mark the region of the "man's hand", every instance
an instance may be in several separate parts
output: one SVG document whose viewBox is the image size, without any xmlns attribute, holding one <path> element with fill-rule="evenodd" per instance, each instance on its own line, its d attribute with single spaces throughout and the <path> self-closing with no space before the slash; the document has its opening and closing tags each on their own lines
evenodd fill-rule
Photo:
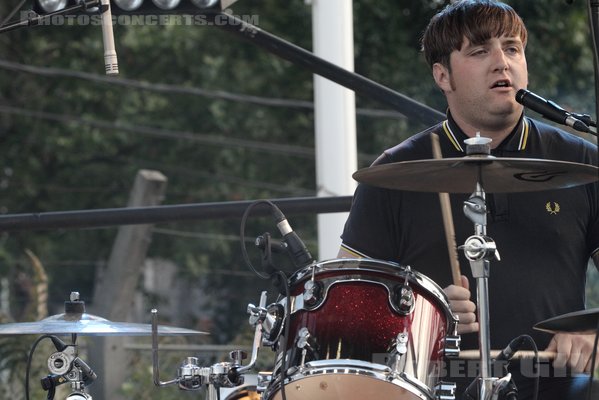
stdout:
<svg viewBox="0 0 599 400">
<path fill-rule="evenodd" d="M 594 334 L 577 334 L 559 333 L 554 335 L 546 351 L 551 351 L 557 353 L 556 357 L 552 365 L 556 368 L 560 368 L 569 367 L 573 373 L 590 373 L 591 369 L 594 338 Z M 599 362 L 599 357 L 596 362 L 596 367 Z"/>
<path fill-rule="evenodd" d="M 470 299 L 469 282 L 466 276 L 461 275 L 462 286 L 451 285 L 445 288 L 444 291 L 449 299 L 451 311 L 458 316 L 459 320 L 458 328 L 457 330 L 458 334 L 477 332 L 479 329 L 479 324 L 476 320 L 476 305 Z"/>
</svg>

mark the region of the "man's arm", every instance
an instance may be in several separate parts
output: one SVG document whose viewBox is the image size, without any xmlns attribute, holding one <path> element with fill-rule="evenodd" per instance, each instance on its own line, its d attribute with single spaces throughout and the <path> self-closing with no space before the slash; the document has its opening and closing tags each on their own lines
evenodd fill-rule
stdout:
<svg viewBox="0 0 599 400">
<path fill-rule="evenodd" d="M 592 360 L 591 356 L 593 351 L 594 334 L 577 334 L 559 333 L 555 335 L 547 348 L 548 351 L 552 351 L 557 353 L 556 357 L 553 363 L 554 367 L 570 367 L 574 373 L 579 373 L 584 372 L 589 373 L 591 368 Z M 599 249 L 591 257 L 597 269 L 599 270 Z M 596 360 L 599 361 L 599 354 Z"/>
</svg>

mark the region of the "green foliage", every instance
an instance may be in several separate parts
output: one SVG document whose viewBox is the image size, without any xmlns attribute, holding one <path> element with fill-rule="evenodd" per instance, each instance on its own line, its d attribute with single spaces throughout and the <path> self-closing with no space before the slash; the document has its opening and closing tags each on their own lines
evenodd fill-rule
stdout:
<svg viewBox="0 0 599 400">
<path fill-rule="evenodd" d="M 0 186 L 0 211 L 10 214 L 118 207 L 123 207 L 138 169 L 160 169 L 170 180 L 164 204 L 202 203 L 270 198 L 310 196 L 315 193 L 313 110 L 305 107 L 266 106 L 237 97 L 231 101 L 229 94 L 311 102 L 312 98 L 312 74 L 216 27 L 173 25 L 115 25 L 115 35 L 121 74 L 111 81 L 74 76 L 40 74 L 4 67 L 0 68 Z M 268 290 L 271 302 L 277 297 L 272 285 L 250 273 L 239 251 L 239 221 L 230 219 L 157 224 L 149 256 L 174 260 L 180 267 L 179 276 L 203 289 L 203 302 L 212 314 L 211 338 L 215 343 L 247 342 L 246 304 L 258 301 L 261 290 Z M 419 38 L 428 20 L 446 1 L 434 1 L 354 0 L 355 71 L 438 110 L 445 110 L 445 102 L 420 54 Z M 568 5 L 562 0 L 533 1 L 515 0 L 510 2 L 523 16 L 530 32 L 528 55 L 531 89 L 578 111 L 593 114 L 592 62 L 584 2 Z M 92 297 L 96 268 L 106 263 L 117 229 L 107 229 L 4 233 L 0 242 L 0 275 L 23 268 L 23 250 L 30 247 L 42 260 L 50 276 L 51 313 L 62 313 L 62 302 L 71 290 L 79 290 L 87 299 Z M 16 30 L 0 35 L 1 58 L 24 65 L 62 69 L 99 75 L 103 74 L 100 26 L 46 26 Z M 259 16 L 259 27 L 306 49 L 311 49 L 311 9 L 304 1 L 240 0 L 233 6 L 235 14 Z M 366 166 L 375 154 L 426 127 L 412 118 L 357 116 L 360 165 Z M 314 253 L 316 249 L 316 217 L 298 216 L 291 222 Z M 167 399 L 182 396 L 179 391 L 163 392 L 127 383 L 123 389 L 129 397 Z M 249 240 L 274 228 L 270 218 L 252 218 L 244 231 Z M 126 80 L 204 90 L 203 95 L 165 88 L 133 86 Z M 596 276 L 589 275 L 588 303 L 598 305 Z M 387 109 L 376 101 L 357 94 L 358 108 Z M 0 20 L 20 1 L 0 1 Z M 147 381 L 147 368 L 138 368 L 134 378 Z M 252 261 L 259 269 L 259 255 L 249 242 Z M 147 355 L 138 355 L 137 365 L 148 366 Z M 289 261 L 277 259 L 284 266 Z"/>
</svg>

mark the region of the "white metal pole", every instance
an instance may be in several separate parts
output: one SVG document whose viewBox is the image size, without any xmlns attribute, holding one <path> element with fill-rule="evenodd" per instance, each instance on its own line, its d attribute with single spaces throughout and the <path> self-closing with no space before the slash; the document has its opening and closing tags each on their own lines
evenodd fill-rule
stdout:
<svg viewBox="0 0 599 400">
<path fill-rule="evenodd" d="M 351 175 L 357 168 L 356 121 L 354 92 L 315 74 L 314 86 L 317 188 L 317 196 L 340 196 L 353 194 L 356 185 Z M 353 15 L 352 0 L 312 0 L 313 40 L 313 51 L 316 55 L 353 72 L 354 64 L 353 25 Z M 321 260 L 334 258 L 339 250 L 340 237 L 348 213 L 320 214 L 318 220 L 318 238 L 319 252 L 317 257 Z"/>
</svg>

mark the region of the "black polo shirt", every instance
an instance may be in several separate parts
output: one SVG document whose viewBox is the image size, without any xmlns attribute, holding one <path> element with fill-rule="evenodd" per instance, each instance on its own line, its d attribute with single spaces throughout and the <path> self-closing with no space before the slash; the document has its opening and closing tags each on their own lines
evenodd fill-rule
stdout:
<svg viewBox="0 0 599 400">
<path fill-rule="evenodd" d="M 585 308 L 585 277 L 589 257 L 599 250 L 599 190 L 597 183 L 565 189 L 525 193 L 487 194 L 488 221 L 487 233 L 497 244 L 502 261 L 491 261 L 489 285 L 491 347 L 497 350 L 505 347 L 510 340 L 523 333 L 531 334 L 541 350 L 547 346 L 551 336 L 533 330 L 532 326 L 540 320 Z M 356 190 L 350 214 L 342 236 L 342 246 L 356 255 L 398 262 L 426 275 L 442 287 L 451 284 L 451 273 L 438 194 L 382 189 L 360 184 Z M 559 129 L 523 116 L 512 133 L 491 152 L 493 156 L 551 159 L 596 165 L 597 150 L 595 145 Z M 431 132 L 438 133 L 444 158 L 464 156 L 466 136 L 448 114 L 448 120 L 416 135 L 383 153 L 373 164 L 432 158 Z M 450 194 L 457 246 L 474 233 L 474 225 L 462 212 L 463 203 L 471 194 Z M 469 279 L 473 298 L 476 290 L 469 263 L 459 250 L 461 270 Z M 477 334 L 462 335 L 462 349 L 477 348 Z"/>
</svg>

